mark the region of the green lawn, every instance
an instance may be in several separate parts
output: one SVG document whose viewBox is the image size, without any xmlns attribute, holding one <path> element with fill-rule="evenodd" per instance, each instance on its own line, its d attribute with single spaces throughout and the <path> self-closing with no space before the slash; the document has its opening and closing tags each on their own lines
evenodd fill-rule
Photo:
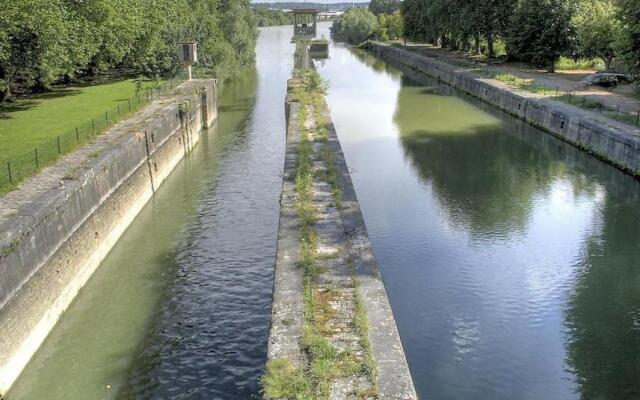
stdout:
<svg viewBox="0 0 640 400">
<path fill-rule="evenodd" d="M 0 193 L 10 190 L 19 181 L 33 174 L 40 168 L 67 152 L 91 139 L 115 121 L 123 118 L 129 114 L 129 99 L 136 97 L 136 84 L 133 79 L 107 82 L 97 85 L 60 88 L 48 93 L 22 98 L 12 103 L 0 104 Z M 143 90 L 140 94 L 140 103 L 134 100 L 130 105 L 133 112 L 145 103 L 147 90 L 158 86 L 157 82 L 148 81 L 143 83 Z M 11 163 L 13 185 L 9 185 L 7 161 Z M 38 159 L 36 164 L 36 151 Z"/>
</svg>

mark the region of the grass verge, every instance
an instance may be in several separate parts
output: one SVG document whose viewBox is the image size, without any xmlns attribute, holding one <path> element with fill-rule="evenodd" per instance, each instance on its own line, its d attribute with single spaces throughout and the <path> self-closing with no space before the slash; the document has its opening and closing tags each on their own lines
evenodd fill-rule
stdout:
<svg viewBox="0 0 640 400">
<path fill-rule="evenodd" d="M 22 180 L 31 176 L 63 155 L 88 142 L 114 123 L 127 117 L 145 105 L 151 97 L 157 96 L 158 91 L 165 92 L 171 89 L 175 83 L 167 81 L 138 81 L 130 79 L 89 86 L 81 86 L 60 88 L 48 93 L 25 97 L 13 102 L 0 105 L 0 194 L 11 190 Z"/>
</svg>

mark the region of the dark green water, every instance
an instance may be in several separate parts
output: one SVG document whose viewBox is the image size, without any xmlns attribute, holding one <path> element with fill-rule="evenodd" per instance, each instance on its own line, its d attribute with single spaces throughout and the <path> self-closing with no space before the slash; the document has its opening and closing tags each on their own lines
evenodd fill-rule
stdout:
<svg viewBox="0 0 640 400">
<path fill-rule="evenodd" d="M 414 72 L 400 70 L 366 54 L 333 44 L 330 59 L 318 64 L 320 73 L 329 81 L 328 101 L 347 159 L 368 228 L 385 281 L 415 384 L 422 399 L 478 400 L 640 399 L 640 185 L 636 180 L 565 143 L 432 81 L 417 84 Z"/>
</svg>

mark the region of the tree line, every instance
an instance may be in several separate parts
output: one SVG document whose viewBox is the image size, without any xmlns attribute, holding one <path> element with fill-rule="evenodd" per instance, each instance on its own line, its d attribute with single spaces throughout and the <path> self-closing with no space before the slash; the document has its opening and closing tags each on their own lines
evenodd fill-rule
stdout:
<svg viewBox="0 0 640 400">
<path fill-rule="evenodd" d="M 260 7 L 254 7 L 253 12 L 256 23 L 258 27 L 270 26 L 291 25 L 293 24 L 292 14 L 284 11 L 283 10 L 271 9 Z"/>
<path fill-rule="evenodd" d="M 486 0 L 482 1 L 466 0 L 403 0 L 401 7 L 405 28 L 405 36 L 411 40 L 431 42 L 453 49 L 460 49 L 477 54 L 483 51 L 490 59 L 496 55 L 495 46 L 498 41 L 505 46 L 506 58 L 526 62 L 553 71 L 554 65 L 561 55 L 576 59 L 582 57 L 600 57 L 609 69 L 614 63 L 632 73 L 640 74 L 640 0 Z"/>
<path fill-rule="evenodd" d="M 224 80 L 238 69 L 253 62 L 257 32 L 248 0 L 12 0 L 4 2 L 0 16 L 0 101 L 10 99 L 14 93 L 37 92 L 46 91 L 54 84 L 94 78 L 106 72 L 114 71 L 115 75 L 144 75 L 150 77 L 173 77 L 180 68 L 177 60 L 176 43 L 182 40 L 194 40 L 198 42 L 199 68 L 211 76 Z"/>
</svg>

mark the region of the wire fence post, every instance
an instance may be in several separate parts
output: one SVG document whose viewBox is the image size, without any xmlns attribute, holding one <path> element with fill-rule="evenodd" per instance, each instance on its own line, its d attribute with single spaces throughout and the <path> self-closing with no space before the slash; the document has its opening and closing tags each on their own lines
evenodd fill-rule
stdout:
<svg viewBox="0 0 640 400">
<path fill-rule="evenodd" d="M 119 116 L 120 113 L 120 106 L 118 102 L 117 107 L 117 112 Z"/>
<path fill-rule="evenodd" d="M 636 121 L 636 125 L 639 125 L 640 121 L 640 109 L 637 114 Z"/>
<path fill-rule="evenodd" d="M 108 112 L 109 111 L 105 112 L 105 120 L 107 125 L 109 125 Z"/>
<path fill-rule="evenodd" d="M 619 116 L 620 109 L 620 105 L 617 105 L 616 114 L 616 120 L 618 120 Z"/>
<path fill-rule="evenodd" d="M 56 136 L 57 142 L 58 155 L 59 154 L 61 154 L 60 137 L 61 136 Z"/>
<path fill-rule="evenodd" d="M 95 121 L 92 117 L 91 121 L 92 123 L 92 135 L 96 136 L 95 135 Z"/>
<path fill-rule="evenodd" d="M 79 143 L 79 131 L 78 127 L 75 128 L 76 136 L 77 143 Z"/>
<path fill-rule="evenodd" d="M 37 148 L 34 148 L 34 152 L 35 158 L 36 168 L 39 168 L 39 162 Z"/>
<path fill-rule="evenodd" d="M 9 183 L 13 183 L 12 173 L 11 168 L 10 162 L 7 162 L 8 173 Z"/>
<path fill-rule="evenodd" d="M 130 113 L 131 111 L 131 99 L 128 99 L 128 107 Z"/>
</svg>

